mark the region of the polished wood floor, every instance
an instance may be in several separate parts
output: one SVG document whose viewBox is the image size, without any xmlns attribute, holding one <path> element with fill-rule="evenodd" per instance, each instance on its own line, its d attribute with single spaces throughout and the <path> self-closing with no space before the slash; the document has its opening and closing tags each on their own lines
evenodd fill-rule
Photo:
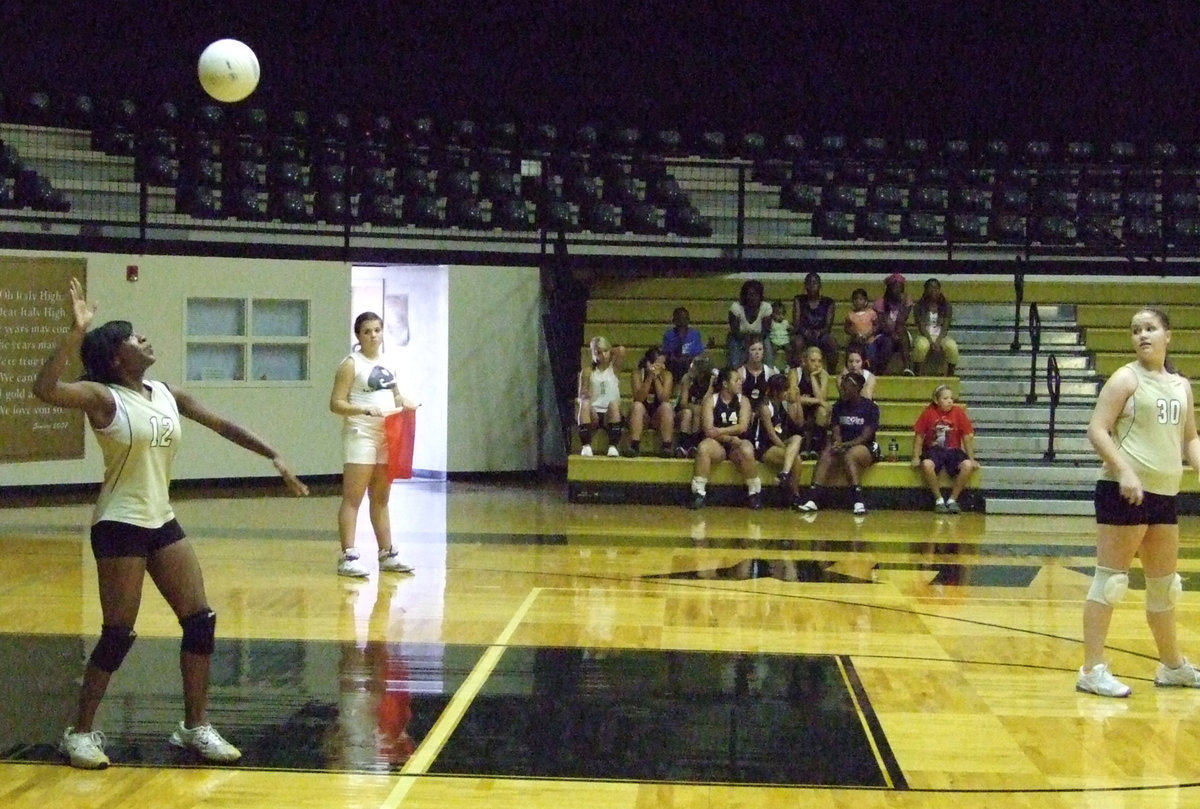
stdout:
<svg viewBox="0 0 1200 809">
<path fill-rule="evenodd" d="M 82 772 L 53 761 L 0 761 L 0 805 L 7 809 L 128 806 L 181 807 L 562 807 L 1126 807 L 1200 806 L 1200 692 L 1153 687 L 1154 651 L 1141 609 L 1140 578 L 1115 616 L 1110 641 L 1113 670 L 1135 688 L 1128 700 L 1106 700 L 1072 690 L 1080 655 L 1080 608 L 1091 573 L 1093 524 L 1090 518 L 901 512 L 795 514 L 782 510 L 570 505 L 561 484 L 407 483 L 394 487 L 393 533 L 417 575 L 352 582 L 335 576 L 334 497 L 181 499 L 177 509 L 202 558 L 221 643 L 293 641 L 369 651 L 373 642 L 429 651 L 436 660 L 466 659 L 437 708 L 390 769 L 343 754 L 336 767 L 292 769 L 267 765 L 227 768 L 115 762 L 106 772 Z M 604 659 L 654 652 L 672 656 L 721 653 L 746 662 L 739 699 L 752 706 L 755 686 L 779 660 L 827 661 L 832 697 L 843 691 L 857 732 L 872 752 L 853 764 L 881 774 L 879 783 L 736 783 L 724 777 L 526 776 L 504 772 L 503 755 L 485 772 L 448 771 L 443 764 L 482 695 L 502 690 L 507 650 L 544 650 L 604 673 Z M 92 560 L 84 538 L 88 505 L 0 509 L 0 640 L 67 638 L 86 653 L 100 625 Z M 11 657 L 0 661 L 4 683 L 0 737 L 42 747 L 53 743 L 71 706 L 45 703 L 71 690 L 79 672 L 56 657 L 19 672 Z M 111 742 L 133 732 L 133 705 L 154 677 L 175 689 L 171 668 L 146 670 L 155 642 L 177 642 L 178 626 L 158 595 L 145 600 L 136 643 L 99 716 Z M 1183 518 L 1183 572 L 1188 588 L 1178 611 L 1184 648 L 1200 659 L 1200 520 Z M 371 686 L 309 662 L 302 686 L 368 694 Z M 283 672 L 243 676 L 243 688 L 271 689 L 275 681 L 301 683 Z M 836 734 L 822 746 L 789 748 L 839 764 Z M 664 750 L 687 749 L 660 727 L 650 742 Z M 827 706 L 797 696 L 796 711 L 818 714 Z M 214 693 L 214 713 L 231 709 L 228 698 Z M 175 716 L 151 717 L 168 733 Z M 364 518 L 359 544 L 372 544 Z"/>
</svg>

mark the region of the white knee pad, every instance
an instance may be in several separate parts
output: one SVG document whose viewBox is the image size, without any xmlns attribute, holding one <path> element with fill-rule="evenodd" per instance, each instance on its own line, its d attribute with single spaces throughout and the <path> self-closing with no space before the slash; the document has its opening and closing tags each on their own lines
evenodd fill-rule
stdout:
<svg viewBox="0 0 1200 809">
<path fill-rule="evenodd" d="M 1096 565 L 1094 576 L 1087 595 L 1087 600 L 1111 606 L 1118 604 L 1126 594 L 1129 580 L 1127 572 L 1112 569 Z"/>
<path fill-rule="evenodd" d="M 1180 574 L 1174 573 L 1165 576 L 1146 579 L 1146 611 L 1151 613 L 1170 611 L 1178 601 L 1182 593 L 1182 580 Z"/>
</svg>

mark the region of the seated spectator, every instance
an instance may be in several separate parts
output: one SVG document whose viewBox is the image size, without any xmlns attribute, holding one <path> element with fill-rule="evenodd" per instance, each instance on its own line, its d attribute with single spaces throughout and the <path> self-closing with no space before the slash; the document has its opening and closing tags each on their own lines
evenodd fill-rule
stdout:
<svg viewBox="0 0 1200 809">
<path fill-rule="evenodd" d="M 648 417 L 659 434 L 661 442 L 659 456 L 672 458 L 673 450 L 675 416 L 673 400 L 674 379 L 671 371 L 666 368 L 666 356 L 658 346 L 648 349 L 636 368 L 631 373 L 632 403 L 630 413 L 630 439 L 627 457 L 635 457 L 640 454 L 640 441 Z"/>
<path fill-rule="evenodd" d="M 777 300 L 772 305 L 772 312 L 767 339 L 774 357 L 787 356 L 793 336 L 792 326 L 788 319 L 783 300 Z"/>
<path fill-rule="evenodd" d="M 795 296 L 793 300 L 792 323 L 793 333 L 801 337 L 805 348 L 815 346 L 819 348 L 824 356 L 825 367 L 831 371 L 835 369 L 838 357 L 838 345 L 832 333 L 835 316 L 835 302 L 831 297 L 821 295 L 821 277 L 815 272 L 809 272 L 805 279 L 805 294 Z"/>
<path fill-rule="evenodd" d="M 703 402 L 712 395 L 714 378 L 719 370 L 713 368 L 707 354 L 701 354 L 693 359 L 691 365 L 680 381 L 678 388 L 680 394 L 676 411 L 679 423 L 679 437 L 676 452 L 677 457 L 693 457 L 701 438 L 701 420 Z"/>
<path fill-rule="evenodd" d="M 805 353 L 803 367 L 789 371 L 788 380 L 789 400 L 796 405 L 798 414 L 797 423 L 802 437 L 801 454 L 803 458 L 815 458 L 824 445 L 826 430 L 830 422 L 830 404 L 827 398 L 828 392 L 829 374 L 825 367 L 823 354 L 818 346 L 810 346 Z"/>
<path fill-rule="evenodd" d="M 741 385 L 737 369 L 730 366 L 720 373 L 716 393 L 705 398 L 702 408 L 702 430 L 704 437 L 698 446 L 691 485 L 692 499 L 688 506 L 693 509 L 703 508 L 706 501 L 706 487 L 712 466 L 728 458 L 733 462 L 745 479 L 748 496 L 748 506 L 753 509 L 761 509 L 761 484 L 753 446 L 747 437 L 751 416 L 750 398 L 740 394 Z"/>
<path fill-rule="evenodd" d="M 839 378 L 839 388 L 840 386 L 840 378 L 849 373 L 860 373 L 866 381 L 860 394 L 865 398 L 873 400 L 877 378 L 866 366 L 865 351 L 862 347 L 852 345 L 846 349 L 844 363 L 845 368 Z"/>
<path fill-rule="evenodd" d="M 875 302 L 874 308 L 878 315 L 876 326 L 876 337 L 868 347 L 867 354 L 870 367 L 879 375 L 886 375 L 893 356 L 899 354 L 904 375 L 915 375 L 910 366 L 911 345 L 908 330 L 908 322 L 913 302 L 905 293 L 906 278 L 901 273 L 892 273 L 885 281 L 885 294 Z"/>
<path fill-rule="evenodd" d="M 861 484 L 861 474 L 880 458 L 880 449 L 874 437 L 879 426 L 879 408 L 875 403 L 861 396 L 861 391 L 865 381 L 861 374 L 850 373 L 840 378 L 839 399 L 832 407 L 832 439 L 823 450 L 814 471 L 813 483 L 806 499 L 797 493 L 793 496 L 793 507 L 802 512 L 816 512 L 823 497 L 823 490 L 835 469 L 842 469 L 853 491 L 853 514 L 860 515 L 866 513 Z"/>
<path fill-rule="evenodd" d="M 746 362 L 749 344 L 755 340 L 763 340 L 769 325 L 772 309 L 771 304 L 764 300 L 764 293 L 762 283 L 756 280 L 748 280 L 742 284 L 738 300 L 731 304 L 728 316 L 729 328 L 726 349 L 726 364 L 731 367 L 738 367 Z M 773 358 L 768 347 L 766 354 L 766 362 L 770 364 Z"/>
<path fill-rule="evenodd" d="M 843 327 L 848 339 L 848 346 L 855 346 L 866 351 L 874 341 L 877 335 L 877 322 L 880 317 L 872 306 L 866 289 L 858 288 L 851 293 L 851 310 L 847 315 Z"/>
<path fill-rule="evenodd" d="M 760 404 L 756 426 L 751 439 L 758 461 L 780 466 L 778 480 L 781 491 L 790 497 L 792 475 L 799 472 L 798 462 L 800 455 L 802 437 L 792 414 L 793 410 L 786 401 L 788 379 L 782 374 L 775 374 L 767 380 L 763 398 Z"/>
<path fill-rule="evenodd" d="M 927 356 L 938 355 L 945 359 L 948 375 L 954 375 L 958 359 L 958 347 L 956 342 L 949 334 L 952 316 L 952 307 L 941 291 L 940 282 L 935 278 L 930 278 L 925 283 L 922 297 L 914 305 L 913 318 L 916 335 L 913 339 L 912 350 L 912 365 L 914 372 L 922 369 Z"/>
<path fill-rule="evenodd" d="M 613 347 L 604 336 L 596 336 L 590 342 L 592 364 L 581 371 L 578 386 L 577 420 L 581 445 L 581 456 L 592 456 L 594 452 L 591 443 L 594 431 L 603 425 L 609 440 L 607 455 L 616 457 L 620 454 L 618 448 L 622 427 L 618 373 L 624 360 L 625 350 L 623 346 Z"/>
<path fill-rule="evenodd" d="M 922 476 L 934 499 L 934 511 L 940 513 L 959 513 L 961 509 L 958 500 L 971 475 L 981 465 L 974 459 L 973 444 L 974 433 L 972 424 L 964 409 L 955 403 L 952 390 L 947 385 L 940 385 L 933 391 L 932 402 L 921 413 L 914 426 L 914 439 L 911 465 L 920 469 Z M 949 497 L 944 499 L 938 480 L 938 473 L 944 470 L 953 481 Z"/>
<path fill-rule="evenodd" d="M 755 339 L 749 343 L 747 360 L 737 369 L 741 386 L 741 392 L 750 398 L 752 411 L 756 413 L 765 391 L 766 381 L 772 376 L 776 374 L 777 370 L 765 362 L 766 344 L 763 339 Z"/>
<path fill-rule="evenodd" d="M 675 380 L 681 380 L 695 357 L 703 352 L 705 348 L 701 333 L 690 325 L 690 314 L 687 308 L 680 306 L 675 309 L 672 316 L 672 326 L 664 332 L 661 347 L 666 356 L 666 366 L 671 372 Z"/>
</svg>

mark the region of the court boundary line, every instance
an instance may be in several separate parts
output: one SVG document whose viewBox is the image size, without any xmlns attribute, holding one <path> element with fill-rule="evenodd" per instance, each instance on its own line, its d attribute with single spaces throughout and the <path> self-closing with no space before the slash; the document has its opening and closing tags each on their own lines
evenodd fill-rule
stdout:
<svg viewBox="0 0 1200 809">
<path fill-rule="evenodd" d="M 420 776 L 425 774 L 445 745 L 479 692 L 493 672 L 503 654 L 509 647 L 510 640 L 541 593 L 544 588 L 536 587 L 531 589 L 505 626 L 480 657 L 476 664 L 460 686 L 417 748 L 400 770 L 398 783 L 381 805 L 381 809 L 395 809 L 401 804 Z"/>
</svg>

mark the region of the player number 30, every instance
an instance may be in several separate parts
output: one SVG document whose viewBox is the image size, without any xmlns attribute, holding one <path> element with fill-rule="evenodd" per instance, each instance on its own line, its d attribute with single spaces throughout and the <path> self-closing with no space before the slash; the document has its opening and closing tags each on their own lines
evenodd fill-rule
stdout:
<svg viewBox="0 0 1200 809">
<path fill-rule="evenodd" d="M 1158 423 L 1176 425 L 1180 423 L 1181 407 L 1180 401 L 1175 399 L 1168 400 L 1160 398 L 1157 402 L 1157 419 Z"/>
</svg>

